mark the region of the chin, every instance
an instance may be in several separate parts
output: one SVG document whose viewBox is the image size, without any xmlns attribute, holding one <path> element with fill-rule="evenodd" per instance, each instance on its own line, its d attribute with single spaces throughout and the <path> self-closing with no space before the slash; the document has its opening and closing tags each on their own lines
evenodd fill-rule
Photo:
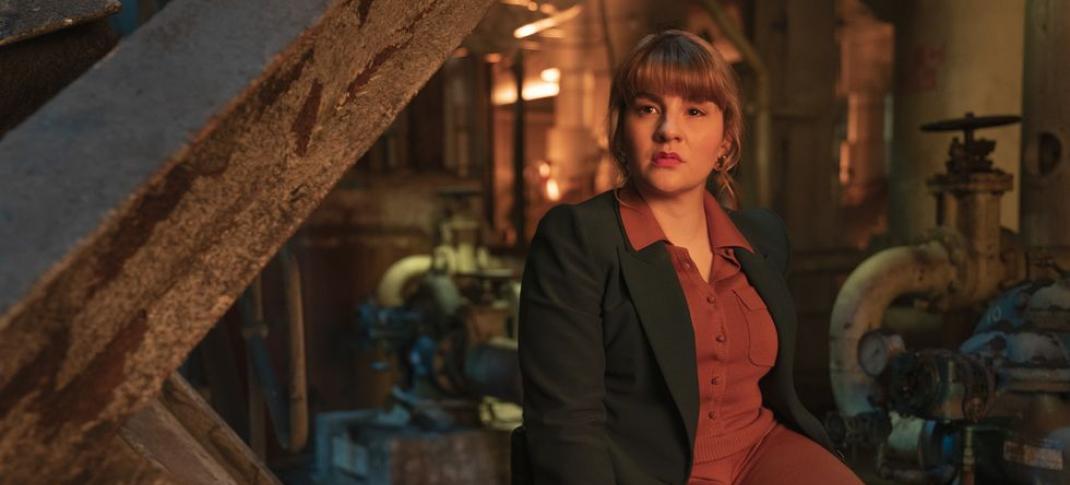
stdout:
<svg viewBox="0 0 1070 485">
<path fill-rule="evenodd" d="M 642 184 L 647 188 L 657 193 L 668 195 L 674 195 L 688 192 L 697 188 L 704 186 L 704 179 L 697 182 L 682 176 L 684 174 L 660 173 L 647 173 L 642 179 Z"/>
</svg>

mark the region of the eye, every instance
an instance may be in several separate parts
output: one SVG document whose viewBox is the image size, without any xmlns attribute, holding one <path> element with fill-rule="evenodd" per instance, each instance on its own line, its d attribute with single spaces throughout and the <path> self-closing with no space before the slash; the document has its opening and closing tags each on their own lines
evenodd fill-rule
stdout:
<svg viewBox="0 0 1070 485">
<path fill-rule="evenodd" d="M 640 103 L 635 105 L 635 111 L 641 115 L 645 115 L 657 113 L 658 109 L 655 105 L 648 103 Z"/>
<path fill-rule="evenodd" d="M 701 116 L 705 116 L 705 111 L 701 110 L 702 109 L 692 107 L 687 110 L 687 115 L 697 117 Z"/>
</svg>

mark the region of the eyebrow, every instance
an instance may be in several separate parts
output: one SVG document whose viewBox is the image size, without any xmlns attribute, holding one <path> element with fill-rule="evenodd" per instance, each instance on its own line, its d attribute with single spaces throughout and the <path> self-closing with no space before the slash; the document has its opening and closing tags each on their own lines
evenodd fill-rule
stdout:
<svg viewBox="0 0 1070 485">
<path fill-rule="evenodd" d="M 660 104 L 664 104 L 663 99 L 659 96 L 655 94 L 646 92 L 640 92 L 634 96 L 634 99 L 647 98 Z"/>
<path fill-rule="evenodd" d="M 648 92 L 640 92 L 634 96 L 634 99 L 637 100 L 641 98 L 646 98 L 650 100 L 660 104 L 664 104 L 664 101 L 662 97 L 656 94 Z M 715 100 L 707 99 L 693 99 L 685 98 L 686 102 L 697 104 L 711 103 L 719 107 Z"/>
</svg>

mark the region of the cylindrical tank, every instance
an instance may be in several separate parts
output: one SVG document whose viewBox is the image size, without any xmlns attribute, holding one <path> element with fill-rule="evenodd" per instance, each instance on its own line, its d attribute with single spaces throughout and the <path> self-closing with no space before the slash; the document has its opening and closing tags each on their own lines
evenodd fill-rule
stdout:
<svg viewBox="0 0 1070 485">
<path fill-rule="evenodd" d="M 1070 205 L 1066 200 L 1070 191 L 1070 168 L 1065 160 L 1067 145 L 1070 140 L 1070 85 L 1066 82 L 1070 74 L 1070 52 L 1065 47 L 1070 44 L 1070 3 L 1059 0 L 1028 0 L 1026 11 L 1026 22 L 1023 89 L 1022 172 L 1021 230 L 1026 242 L 1031 246 L 1055 249 L 1065 254 L 1070 250 Z"/>
<path fill-rule="evenodd" d="M 899 241 L 910 240 L 935 225 L 935 201 L 927 192 L 925 180 L 942 171 L 951 135 L 935 135 L 918 131 L 921 124 L 939 119 L 958 118 L 970 110 L 978 115 L 1016 114 L 1021 110 L 1022 88 L 1022 61 L 1025 0 L 910 0 L 896 3 L 893 14 L 895 29 L 895 86 L 892 158 L 890 166 L 889 223 L 893 238 Z M 998 168 L 1017 177 L 1020 140 L 1020 131 L 1013 126 L 986 130 L 983 137 L 996 140 L 996 149 L 992 156 Z M 1002 199 L 1002 225 L 1017 230 L 1018 201 L 1013 191 Z"/>
</svg>

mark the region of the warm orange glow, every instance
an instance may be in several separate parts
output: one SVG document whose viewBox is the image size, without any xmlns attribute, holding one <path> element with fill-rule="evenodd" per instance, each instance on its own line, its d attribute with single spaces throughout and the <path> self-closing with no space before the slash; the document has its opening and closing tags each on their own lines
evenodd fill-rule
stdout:
<svg viewBox="0 0 1070 485">
<path fill-rule="evenodd" d="M 555 27 L 577 16 L 582 10 L 582 5 L 576 5 L 559 13 L 543 19 L 521 26 L 514 31 L 514 38 L 521 39 L 536 34 L 544 30 Z"/>
<path fill-rule="evenodd" d="M 526 81 L 523 90 L 523 96 L 525 100 L 532 100 L 555 96 L 559 93 L 559 88 L 558 84 L 541 81 Z M 492 102 L 496 105 L 501 105 L 510 104 L 516 101 L 516 90 L 514 86 L 510 84 L 504 84 L 495 88 L 492 94 Z"/>
<path fill-rule="evenodd" d="M 550 176 L 550 167 L 549 163 L 544 161 L 538 165 L 538 172 L 540 176 L 544 178 Z"/>
<path fill-rule="evenodd" d="M 561 195 L 559 186 L 555 179 L 551 178 L 547 180 L 545 187 L 546 189 L 546 195 L 548 199 L 552 201 L 556 201 L 560 199 Z"/>
<path fill-rule="evenodd" d="M 549 68 L 543 70 L 540 74 L 540 78 L 544 81 L 551 83 L 559 83 L 561 74 L 560 69 L 556 68 Z"/>
</svg>

